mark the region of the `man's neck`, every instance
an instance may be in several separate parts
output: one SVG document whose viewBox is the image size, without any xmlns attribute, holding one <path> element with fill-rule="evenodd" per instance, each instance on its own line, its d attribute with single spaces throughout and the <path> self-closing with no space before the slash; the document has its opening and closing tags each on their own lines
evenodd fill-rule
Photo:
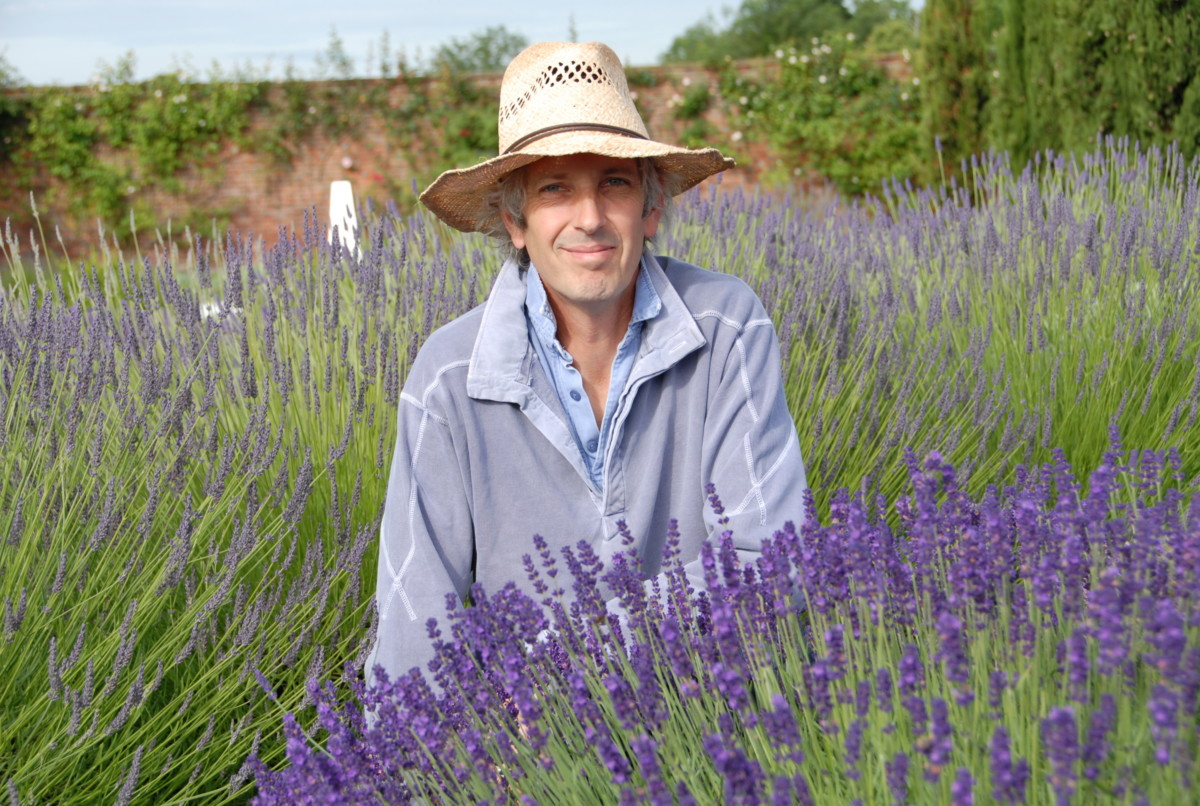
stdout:
<svg viewBox="0 0 1200 806">
<path fill-rule="evenodd" d="M 607 401 L 612 366 L 617 350 L 627 331 L 632 317 L 636 283 L 636 279 L 626 293 L 612 304 L 593 308 L 570 304 L 559 304 L 551 297 L 550 303 L 555 315 L 558 341 L 571 355 L 575 369 L 580 373 L 585 391 L 588 396 L 597 424 L 601 423 Z"/>
</svg>

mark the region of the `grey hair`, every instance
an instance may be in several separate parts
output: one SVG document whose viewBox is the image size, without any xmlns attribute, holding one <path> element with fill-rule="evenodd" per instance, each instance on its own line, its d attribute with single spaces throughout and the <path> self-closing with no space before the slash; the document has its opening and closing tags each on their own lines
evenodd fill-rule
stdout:
<svg viewBox="0 0 1200 806">
<path fill-rule="evenodd" d="M 517 169 L 506 175 L 489 192 L 478 221 L 478 230 L 496 239 L 500 247 L 503 259 L 515 259 L 521 267 L 529 266 L 529 257 L 526 249 L 517 249 L 503 223 L 505 213 L 523 230 L 527 226 L 523 211 L 526 200 L 524 174 L 529 165 Z M 678 181 L 675 175 L 660 171 L 653 158 L 643 157 L 635 159 L 644 196 L 643 217 L 647 217 L 654 209 L 661 209 L 660 227 L 666 226 L 674 211 L 674 197 L 678 192 Z M 653 243 L 648 237 L 646 242 Z"/>
</svg>

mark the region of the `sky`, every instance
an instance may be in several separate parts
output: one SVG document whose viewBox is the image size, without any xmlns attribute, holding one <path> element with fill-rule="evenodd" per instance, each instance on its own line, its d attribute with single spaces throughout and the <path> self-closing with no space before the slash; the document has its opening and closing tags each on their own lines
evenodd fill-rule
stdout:
<svg viewBox="0 0 1200 806">
<path fill-rule="evenodd" d="M 362 74 L 370 53 L 377 57 L 385 30 L 394 53 L 402 47 L 410 58 L 428 57 L 439 44 L 500 24 L 532 41 L 568 39 L 573 24 L 579 41 L 598 40 L 611 45 L 627 66 L 654 65 L 676 36 L 711 13 L 719 17 L 726 2 L 698 0 L 527 0 L 521 3 L 456 0 L 444 6 L 435 0 L 209 0 L 186 2 L 161 0 L 0 0 L 0 55 L 26 84 L 87 84 L 95 77 L 99 63 L 114 65 L 129 50 L 133 50 L 138 80 L 182 68 L 197 77 L 205 77 L 214 61 L 225 71 L 246 65 L 278 78 L 290 61 L 299 76 L 310 76 L 316 71 L 317 57 L 329 47 L 333 28 Z"/>
</svg>

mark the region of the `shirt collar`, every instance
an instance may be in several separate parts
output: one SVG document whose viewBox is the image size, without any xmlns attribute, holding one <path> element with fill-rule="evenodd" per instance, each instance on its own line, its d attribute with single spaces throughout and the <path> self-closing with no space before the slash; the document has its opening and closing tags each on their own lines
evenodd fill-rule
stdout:
<svg viewBox="0 0 1200 806">
<path fill-rule="evenodd" d="M 467 393 L 473 398 L 525 404 L 529 399 L 532 368 L 536 362 L 534 346 L 530 342 L 530 324 L 524 313 L 527 288 L 526 272 L 510 259 L 500 269 L 482 309 L 468 368 Z M 662 266 L 652 253 L 645 252 L 639 277 L 644 276 L 660 299 L 661 309 L 653 318 L 644 322 L 637 372 L 653 373 L 663 371 L 706 343 L 690 311 L 670 282 Z"/>
<path fill-rule="evenodd" d="M 537 335 L 545 345 L 550 346 L 561 356 L 565 357 L 566 353 L 556 339 L 557 323 L 543 284 L 535 266 L 531 264 L 526 272 L 525 311 Z M 652 319 L 662 311 L 662 300 L 650 278 L 645 255 L 642 256 L 635 282 L 635 293 L 630 326 Z"/>
</svg>

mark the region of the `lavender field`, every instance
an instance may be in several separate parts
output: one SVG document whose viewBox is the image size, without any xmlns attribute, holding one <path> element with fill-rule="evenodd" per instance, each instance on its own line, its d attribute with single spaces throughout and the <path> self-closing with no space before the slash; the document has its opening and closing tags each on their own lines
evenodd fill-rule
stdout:
<svg viewBox="0 0 1200 806">
<path fill-rule="evenodd" d="M 658 251 L 746 277 L 776 318 L 787 358 L 788 394 L 808 465 L 814 503 L 806 524 L 779 533 L 760 568 L 734 569 L 715 545 L 709 589 L 699 601 L 676 584 L 659 600 L 640 601 L 635 564 L 599 570 L 586 554 L 540 557 L 531 536 L 529 570 L 545 584 L 544 604 L 508 591 L 484 591 L 442 625 L 441 697 L 421 696 L 423 681 L 397 680 L 371 731 L 359 721 L 355 682 L 372 639 L 375 544 L 399 390 L 412 356 L 429 331 L 481 301 L 498 264 L 487 244 L 384 209 L 364 210 L 361 257 L 330 247 L 316 220 L 264 247 L 230 237 L 180 250 L 160 245 L 51 270 L 7 233 L 0 321 L 0 593 L 6 601 L 0 661 L 0 775 L 11 803 L 202 803 L 259 801 L 378 802 L 418 795 L 434 802 L 740 802 L 1175 803 L 1191 801 L 1200 665 L 1195 597 L 1200 560 L 1200 513 L 1192 503 L 1200 468 L 1200 314 L 1193 307 L 1200 270 L 1200 169 L 1176 156 L 1108 142 L 1084 158 L 1050 157 L 1016 177 L 998 157 L 972 165 L 972 191 L 891 189 L 875 200 L 821 214 L 718 189 L 689 195 Z M 593 618 L 598 580 L 621 592 L 633 617 L 624 626 Z"/>
</svg>

